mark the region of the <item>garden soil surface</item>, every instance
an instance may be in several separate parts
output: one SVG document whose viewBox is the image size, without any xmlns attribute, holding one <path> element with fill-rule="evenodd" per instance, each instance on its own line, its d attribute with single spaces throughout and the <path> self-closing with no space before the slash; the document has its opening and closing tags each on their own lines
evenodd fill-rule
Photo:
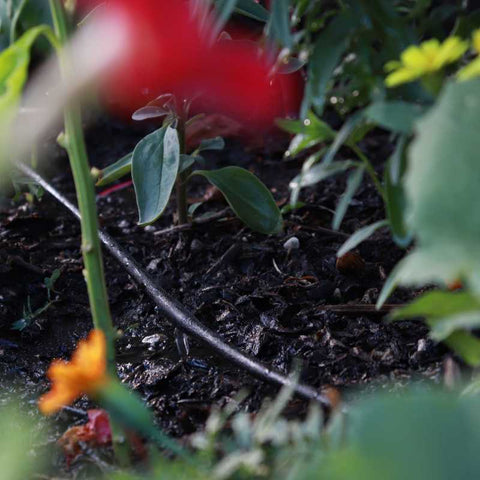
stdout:
<svg viewBox="0 0 480 480">
<path fill-rule="evenodd" d="M 335 254 L 348 235 L 363 226 L 384 218 L 382 202 L 371 182 L 365 181 L 350 207 L 339 233 L 329 231 L 333 212 L 345 187 L 344 177 L 333 178 L 301 192 L 305 207 L 285 215 L 285 228 L 281 234 L 270 236 L 255 234 L 226 212 L 224 217 L 182 231 L 160 232 L 173 224 L 173 204 L 156 224 L 145 228 L 137 226 L 137 210 L 132 186 L 98 198 L 101 227 L 118 241 L 166 291 L 183 303 L 204 323 L 232 345 L 285 374 L 299 367 L 302 381 L 319 389 L 333 385 L 345 399 L 360 389 L 395 388 L 413 379 L 420 382 L 442 382 L 443 364 L 448 353 L 428 339 L 426 327 L 420 322 L 385 322 L 386 312 L 376 312 L 373 307 L 387 275 L 405 252 L 394 245 L 387 230 L 380 230 L 356 250 L 363 260 L 350 271 L 338 271 Z M 46 193 L 39 201 L 1 199 L 0 226 L 0 406 L 15 395 L 26 408 L 35 409 L 35 399 L 49 387 L 44 373 L 53 358 L 68 358 L 80 338 L 84 338 L 92 327 L 80 250 L 80 229 L 77 220 Z M 120 378 L 138 392 L 155 412 L 159 424 L 171 435 L 181 437 L 201 429 L 213 406 L 223 406 L 243 390 L 249 392 L 243 406 L 254 413 L 266 398 L 275 396 L 279 388 L 258 381 L 211 352 L 195 339 L 190 339 L 190 357 L 182 361 L 175 345 L 174 328 L 158 311 L 143 290 L 135 285 L 120 265 L 105 253 L 106 275 L 113 319 L 120 335 L 117 343 Z M 281 159 L 287 139 L 274 136 L 261 147 L 244 148 L 239 141 L 229 141 L 225 150 L 205 155 L 205 168 L 235 165 L 250 169 L 266 183 L 281 206 L 288 201 L 288 183 L 298 172 L 302 161 Z M 127 153 L 151 127 L 129 126 L 103 118 L 87 131 L 91 164 L 101 169 Z M 62 193 L 74 200 L 74 187 L 66 158 L 60 150 L 51 147 L 42 171 Z M 386 134 L 378 131 L 368 136 L 360 146 L 379 170 L 392 151 Z M 12 324 L 23 317 L 29 301 L 33 312 L 47 303 L 47 291 L 43 281 L 57 269 L 61 272 L 52 294 L 53 303 L 20 331 L 12 329 Z M 58 431 L 83 419 L 75 411 L 66 411 L 57 416 Z M 196 209 L 196 217 L 227 208 L 219 197 Z M 193 181 L 190 191 L 191 202 L 202 198 L 209 186 L 201 179 Z M 290 416 L 302 415 L 308 402 L 294 398 L 287 411 Z M 414 291 L 397 290 L 388 304 L 404 303 L 413 297 Z M 82 398 L 75 406 L 85 410 L 90 404 Z M 348 150 L 339 154 L 348 159 Z"/>
</svg>

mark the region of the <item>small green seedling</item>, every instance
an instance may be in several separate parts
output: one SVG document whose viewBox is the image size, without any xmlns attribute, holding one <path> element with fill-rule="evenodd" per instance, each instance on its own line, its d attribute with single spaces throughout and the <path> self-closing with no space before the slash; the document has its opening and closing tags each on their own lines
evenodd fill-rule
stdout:
<svg viewBox="0 0 480 480">
<path fill-rule="evenodd" d="M 47 300 L 44 305 L 35 310 L 32 309 L 31 300 L 30 296 L 27 297 L 27 301 L 23 308 L 23 316 L 12 324 L 12 329 L 22 331 L 26 328 L 32 325 L 34 321 L 48 309 L 56 300 L 52 298 L 52 293 L 55 293 L 54 287 L 56 282 L 60 276 L 60 269 L 55 269 L 50 277 L 46 277 L 44 280 L 44 284 L 47 290 Z"/>
</svg>

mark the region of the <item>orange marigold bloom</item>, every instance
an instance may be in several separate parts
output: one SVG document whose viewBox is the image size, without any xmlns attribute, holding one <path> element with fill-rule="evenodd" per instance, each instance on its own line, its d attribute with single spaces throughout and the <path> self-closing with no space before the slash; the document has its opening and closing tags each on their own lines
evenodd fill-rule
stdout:
<svg viewBox="0 0 480 480">
<path fill-rule="evenodd" d="M 52 383 L 51 389 L 39 399 L 39 408 L 41 412 L 47 415 L 54 413 L 72 402 L 83 394 L 92 394 L 109 380 L 106 369 L 106 341 L 104 333 L 100 330 L 93 330 L 86 340 L 80 341 L 76 350 L 73 354 L 70 362 L 59 360 L 54 360 L 46 374 Z"/>
</svg>

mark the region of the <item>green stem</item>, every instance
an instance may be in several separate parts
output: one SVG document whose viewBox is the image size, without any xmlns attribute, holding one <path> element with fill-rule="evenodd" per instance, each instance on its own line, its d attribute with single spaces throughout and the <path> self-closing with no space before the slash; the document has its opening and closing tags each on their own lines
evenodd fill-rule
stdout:
<svg viewBox="0 0 480 480">
<path fill-rule="evenodd" d="M 82 252 L 84 264 L 84 276 L 86 281 L 94 328 L 102 330 L 105 334 L 107 346 L 107 367 L 109 372 L 113 377 L 117 377 L 115 358 L 115 334 L 108 301 L 108 296 L 105 281 L 101 247 L 98 232 L 98 222 L 94 186 L 91 178 L 88 157 L 83 132 L 80 105 L 73 100 L 65 110 L 64 115 L 65 135 L 63 140 L 68 153 L 76 190 L 78 205 L 81 216 L 82 244 Z M 67 16 L 61 0 L 49 0 L 55 32 L 60 45 L 57 49 L 61 71 L 64 81 L 68 82 L 71 75 L 71 66 L 67 56 L 61 47 L 68 41 L 68 25 Z M 129 454 L 123 431 L 115 422 L 111 422 L 113 437 L 113 445 L 117 459 L 121 465 L 125 466 L 129 464 Z"/>
<path fill-rule="evenodd" d="M 98 235 L 98 223 L 94 187 L 91 179 L 88 159 L 83 132 L 80 108 L 77 102 L 72 102 L 65 110 L 64 116 L 65 130 L 65 144 L 69 157 L 77 195 L 79 209 L 81 213 L 82 245 L 82 253 L 85 267 L 84 274 L 88 291 L 94 326 L 104 332 L 107 339 L 107 359 L 110 371 L 116 374 L 114 348 L 114 331 L 109 307 L 107 291 L 104 279 L 104 273 L 100 241 Z M 68 25 L 64 8 L 60 0 L 49 0 L 52 14 L 55 32 L 61 45 L 65 44 L 68 39 Z M 69 62 L 63 50 L 58 51 L 62 75 L 67 82 L 71 75 Z"/>
<path fill-rule="evenodd" d="M 371 163 L 365 155 L 361 151 L 356 145 L 350 145 L 350 148 L 354 151 L 357 156 L 363 163 L 367 172 L 370 176 L 379 194 L 382 196 L 383 200 L 385 200 L 385 194 L 384 189 Z"/>
<path fill-rule="evenodd" d="M 188 172 L 182 171 L 178 176 L 176 182 L 176 194 L 178 225 L 188 223 L 187 189 L 186 191 L 188 177 Z M 186 120 L 183 112 L 179 115 L 177 129 L 180 148 L 180 155 L 186 154 Z"/>
</svg>

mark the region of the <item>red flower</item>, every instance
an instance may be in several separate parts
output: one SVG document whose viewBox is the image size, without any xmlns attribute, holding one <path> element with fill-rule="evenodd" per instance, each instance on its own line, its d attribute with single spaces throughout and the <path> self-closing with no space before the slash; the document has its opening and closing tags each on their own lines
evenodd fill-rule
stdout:
<svg viewBox="0 0 480 480">
<path fill-rule="evenodd" d="M 116 111 L 129 114 L 164 93 L 173 93 L 178 100 L 195 100 L 192 107 L 195 111 L 224 113 L 256 128 L 271 125 L 275 117 L 295 112 L 299 102 L 298 78 L 281 75 L 271 75 L 272 65 L 253 43 L 230 41 L 213 42 L 208 37 L 213 28 L 210 17 L 200 22 L 198 18 L 194 18 L 188 0 L 109 0 L 103 13 L 110 22 L 114 20 L 126 35 L 128 42 L 118 60 L 102 79 L 102 92 Z M 92 0 L 82 0 L 79 5 L 92 5 Z"/>
</svg>

